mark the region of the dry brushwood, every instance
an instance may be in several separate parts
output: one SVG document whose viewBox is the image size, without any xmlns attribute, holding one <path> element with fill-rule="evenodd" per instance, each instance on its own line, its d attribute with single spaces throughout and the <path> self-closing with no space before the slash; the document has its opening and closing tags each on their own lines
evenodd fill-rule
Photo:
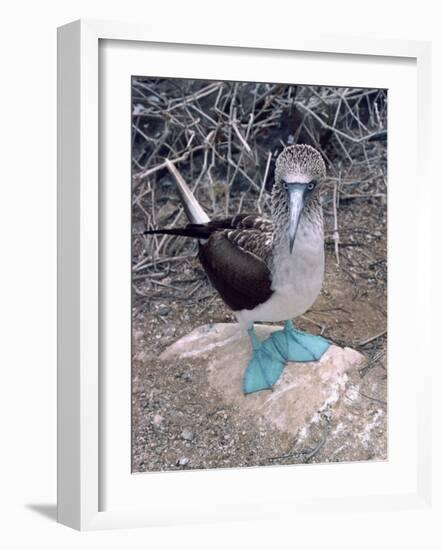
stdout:
<svg viewBox="0 0 442 550">
<path fill-rule="evenodd" d="M 273 163 L 283 146 L 293 143 L 309 143 L 321 151 L 328 164 L 329 186 L 324 198 L 325 209 L 333 216 L 332 240 L 338 264 L 340 236 L 339 208 L 342 201 L 386 196 L 386 142 L 387 110 L 386 91 L 380 90 L 250 83 L 215 82 L 140 78 L 133 78 L 133 214 L 135 233 L 141 234 L 143 229 L 165 224 L 172 226 L 185 221 L 182 209 L 176 199 L 171 178 L 168 174 L 166 159 L 177 167 L 192 187 L 209 216 L 225 215 L 247 210 L 269 211 L 269 193 L 273 180 Z M 152 239 L 148 244 L 140 234 L 134 247 L 134 271 L 151 267 L 153 260 L 179 255 L 189 248 L 189 243 L 168 236 Z"/>
</svg>

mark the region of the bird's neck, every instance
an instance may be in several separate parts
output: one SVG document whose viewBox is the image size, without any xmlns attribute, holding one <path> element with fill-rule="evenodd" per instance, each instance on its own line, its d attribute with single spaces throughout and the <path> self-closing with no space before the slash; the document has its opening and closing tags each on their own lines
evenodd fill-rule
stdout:
<svg viewBox="0 0 442 550">
<path fill-rule="evenodd" d="M 309 241 L 316 242 L 323 247 L 323 217 L 322 208 L 318 198 L 307 204 L 303 210 L 299 222 L 294 245 L 294 250 L 303 244 Z M 273 208 L 272 216 L 273 220 L 273 242 L 272 246 L 274 255 L 289 255 L 289 209 L 287 203 L 280 203 L 279 208 Z"/>
</svg>

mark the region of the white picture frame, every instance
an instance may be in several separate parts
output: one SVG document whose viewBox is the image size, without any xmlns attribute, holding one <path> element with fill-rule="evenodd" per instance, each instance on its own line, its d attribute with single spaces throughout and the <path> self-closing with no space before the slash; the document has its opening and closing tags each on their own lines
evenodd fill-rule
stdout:
<svg viewBox="0 0 442 550">
<path fill-rule="evenodd" d="M 272 504 L 272 517 L 282 517 L 326 509 L 331 506 L 343 512 L 356 507 L 365 511 L 429 506 L 431 499 L 430 434 L 429 430 L 430 356 L 430 315 L 420 315 L 421 346 L 415 353 L 422 352 L 418 378 L 413 382 L 411 356 L 409 362 L 407 391 L 416 401 L 409 409 L 413 434 L 412 459 L 393 485 L 380 486 L 363 494 L 351 488 L 363 470 L 350 465 L 340 466 L 340 472 L 329 465 L 309 469 L 296 467 L 200 472 L 131 475 L 130 485 L 149 484 L 153 495 L 159 495 L 163 486 L 166 497 L 177 493 L 176 504 L 169 499 L 149 498 L 145 505 L 128 502 L 130 493 L 122 489 L 120 503 L 117 491 L 109 508 L 103 500 L 103 483 L 114 476 L 114 462 L 105 462 L 103 455 L 112 448 L 103 443 L 107 392 L 123 391 L 102 384 L 103 365 L 100 345 L 103 292 L 102 232 L 107 226 L 100 224 L 103 190 L 100 186 L 100 87 L 100 46 L 106 41 L 132 46 L 146 44 L 168 44 L 176 49 L 198 47 L 209 59 L 214 47 L 227 48 L 232 59 L 248 51 L 283 57 L 286 52 L 302 52 L 339 58 L 366 59 L 374 57 L 392 64 L 407 60 L 415 65 L 417 125 L 413 152 L 422 186 L 420 207 L 416 214 L 419 237 L 427 244 L 420 248 L 416 265 L 409 273 L 414 298 L 410 300 L 410 308 L 423 313 L 430 311 L 431 257 L 430 211 L 423 206 L 431 203 L 432 189 L 429 180 L 429 124 L 431 113 L 429 90 L 431 45 L 427 43 L 336 36 L 316 38 L 298 33 L 292 37 L 281 36 L 277 43 L 267 44 L 263 36 L 225 41 L 221 36 L 187 37 L 185 29 L 172 35 L 134 24 L 94 21 L 78 21 L 59 28 L 58 38 L 58 274 L 58 521 L 80 530 L 268 517 L 262 508 L 265 501 Z M 310 484 L 312 498 L 308 498 L 306 489 L 300 497 L 271 489 L 276 484 L 283 487 L 294 473 L 298 489 L 302 483 Z M 388 466 L 372 465 L 370 475 L 392 476 L 399 463 L 392 460 Z M 238 486 L 244 499 L 233 492 L 219 493 L 219 502 L 209 502 L 211 492 L 224 486 Z M 115 407 L 114 414 L 121 416 L 120 422 L 114 419 L 117 433 L 119 423 L 127 430 L 127 409 Z M 343 467 L 349 472 L 344 491 L 337 487 Z M 321 480 L 336 478 L 335 486 L 322 490 Z M 177 496 L 186 490 L 188 506 L 183 509 Z M 404 202 L 403 222 L 410 213 L 410 202 Z M 258 476 L 261 488 L 259 496 L 253 488 Z M 406 443 L 404 434 L 398 432 L 398 445 Z M 127 483 L 130 470 L 117 483 Z M 401 200 L 394 192 L 390 200 Z M 391 384 L 402 384 L 397 377 Z"/>
</svg>

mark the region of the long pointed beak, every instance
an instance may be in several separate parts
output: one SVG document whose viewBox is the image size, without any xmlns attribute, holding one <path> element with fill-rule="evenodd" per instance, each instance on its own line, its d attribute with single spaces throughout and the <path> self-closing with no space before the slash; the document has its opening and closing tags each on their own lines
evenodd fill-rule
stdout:
<svg viewBox="0 0 442 550">
<path fill-rule="evenodd" d="M 292 253 L 298 227 L 303 208 L 304 208 L 304 198 L 306 189 L 306 185 L 298 183 L 293 183 L 288 186 L 289 202 L 289 238 L 290 254 Z"/>
</svg>

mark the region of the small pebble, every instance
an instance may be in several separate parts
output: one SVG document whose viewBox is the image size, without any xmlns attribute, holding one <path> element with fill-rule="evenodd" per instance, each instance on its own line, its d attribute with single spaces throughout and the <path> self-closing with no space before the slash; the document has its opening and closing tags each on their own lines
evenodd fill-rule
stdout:
<svg viewBox="0 0 442 550">
<path fill-rule="evenodd" d="M 153 423 L 155 425 L 153 426 L 160 427 L 163 421 L 163 417 L 159 414 L 156 414 L 153 419 Z"/>
<path fill-rule="evenodd" d="M 182 458 L 178 460 L 177 459 L 176 465 L 184 467 L 190 464 L 190 462 L 191 462 L 189 458 Z"/>
<path fill-rule="evenodd" d="M 143 362 L 146 360 L 146 354 L 144 350 L 142 350 L 135 355 L 134 359 L 138 361 Z"/>
<path fill-rule="evenodd" d="M 170 310 L 170 308 L 165 304 L 160 304 L 157 309 L 159 315 L 165 316 L 169 314 Z"/>
<path fill-rule="evenodd" d="M 185 373 L 182 375 L 182 379 L 187 382 L 188 382 L 192 381 L 192 377 L 190 373 Z"/>
<path fill-rule="evenodd" d="M 171 325 L 170 325 L 166 327 L 165 327 L 163 331 L 164 336 L 169 337 L 169 336 L 173 336 L 175 334 L 176 330 L 175 326 Z"/>
<path fill-rule="evenodd" d="M 187 441 L 191 441 L 193 439 L 194 435 L 192 431 L 190 429 L 186 428 L 182 431 L 181 436 L 182 438 Z"/>
</svg>

